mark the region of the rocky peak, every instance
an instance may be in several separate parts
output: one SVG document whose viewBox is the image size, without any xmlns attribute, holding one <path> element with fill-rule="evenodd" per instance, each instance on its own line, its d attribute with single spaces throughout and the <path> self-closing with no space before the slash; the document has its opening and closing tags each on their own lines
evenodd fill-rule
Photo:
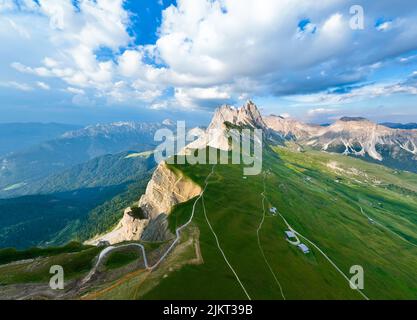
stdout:
<svg viewBox="0 0 417 320">
<path fill-rule="evenodd" d="M 235 125 L 242 126 L 250 126 L 254 128 L 267 128 L 258 109 L 256 105 L 252 101 L 248 101 L 245 105 L 240 108 L 236 108 L 228 105 L 224 105 L 217 109 L 216 110 L 210 125 L 208 129 L 220 128 L 225 128 L 224 122 L 228 122 Z"/>
</svg>

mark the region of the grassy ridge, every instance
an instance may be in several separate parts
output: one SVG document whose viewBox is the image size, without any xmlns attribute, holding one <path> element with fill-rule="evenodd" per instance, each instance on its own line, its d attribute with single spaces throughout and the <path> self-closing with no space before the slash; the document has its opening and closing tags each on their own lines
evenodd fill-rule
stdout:
<svg viewBox="0 0 417 320">
<path fill-rule="evenodd" d="M 416 224 L 417 201 L 414 193 L 417 189 L 417 175 L 398 172 L 359 160 L 341 156 L 316 152 L 298 153 L 285 148 L 264 151 L 264 169 L 272 171 L 266 177 L 266 194 L 269 204 L 277 207 L 293 228 L 311 240 L 334 261 L 344 274 L 350 277 L 349 270 L 352 265 L 362 265 L 365 271 L 365 293 L 372 299 L 410 299 L 417 298 L 416 280 L 417 250 L 411 243 L 417 243 Z M 226 255 L 251 297 L 255 299 L 282 299 L 279 289 L 261 254 L 257 242 L 256 232 L 262 217 L 262 202 L 263 180 L 262 175 L 243 179 L 241 166 L 218 165 L 204 196 L 207 215 Z M 286 299 L 363 299 L 356 291 L 351 290 L 348 283 L 324 257 L 321 253 L 310 245 L 311 254 L 305 255 L 284 240 L 285 225 L 279 216 L 273 217 L 268 216 L 259 235 L 267 258 L 283 289 Z M 197 205 L 194 223 L 201 229 L 200 241 L 204 264 L 197 266 L 187 266 L 165 279 L 144 298 L 234 298 L 238 299 L 245 298 L 243 291 L 218 250 L 213 236 L 205 219 L 201 200 Z M 176 166 L 192 179 L 202 185 L 205 178 L 211 170 L 211 166 L 186 166 Z M 170 217 L 171 226 L 180 224 L 186 221 L 191 211 L 192 202 L 176 208 Z M 360 212 L 360 207 L 383 226 L 374 225 Z"/>
</svg>

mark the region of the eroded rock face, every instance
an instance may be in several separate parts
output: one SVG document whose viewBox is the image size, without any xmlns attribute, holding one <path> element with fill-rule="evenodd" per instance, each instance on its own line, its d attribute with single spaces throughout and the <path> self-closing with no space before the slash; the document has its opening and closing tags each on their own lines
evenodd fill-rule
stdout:
<svg viewBox="0 0 417 320">
<path fill-rule="evenodd" d="M 189 179 L 185 177 L 180 173 L 176 174 L 168 168 L 165 162 L 161 162 L 154 173 L 146 189 L 146 193 L 141 198 L 139 202 L 139 206 L 150 220 L 157 218 L 161 214 L 169 215 L 173 207 L 178 204 L 185 202 L 199 195 L 202 191 L 200 186 L 199 186 Z"/>
<path fill-rule="evenodd" d="M 170 170 L 165 162 L 161 162 L 158 166 L 147 186 L 146 192 L 141 198 L 139 202 L 139 206 L 147 218 L 143 219 L 136 218 L 131 215 L 132 211 L 130 208 L 126 209 L 122 219 L 113 231 L 85 242 L 86 244 L 95 245 L 105 242 L 110 244 L 114 244 L 126 241 L 137 241 L 142 239 L 142 235 L 149 225 L 150 229 L 145 233 L 145 241 L 163 241 L 173 236 L 168 229 L 167 217 L 175 205 L 185 202 L 197 196 L 202 192 L 201 187 L 179 172 L 177 174 Z"/>
<path fill-rule="evenodd" d="M 393 129 L 380 125 L 359 117 L 344 117 L 327 127 L 323 127 L 305 124 L 293 119 L 288 119 L 276 116 L 264 117 L 267 126 L 288 140 L 294 140 L 302 144 L 314 147 L 321 150 L 366 157 L 380 161 L 389 160 L 411 163 L 408 167 L 412 167 L 412 162 L 417 159 L 417 130 L 407 130 Z"/>
<path fill-rule="evenodd" d="M 84 242 L 89 245 L 98 245 L 101 243 L 107 243 L 111 245 L 122 242 L 127 241 L 135 241 L 140 240 L 144 229 L 145 229 L 149 222 L 149 219 L 140 219 L 136 218 L 131 215 L 132 211 L 131 208 L 127 208 L 124 213 L 123 217 L 116 227 L 110 232 L 106 234 Z"/>
<path fill-rule="evenodd" d="M 240 108 L 236 108 L 232 106 L 225 105 L 220 107 L 216 110 L 211 122 L 206 131 L 199 129 L 194 129 L 200 131 L 197 135 L 199 138 L 193 142 L 186 146 L 186 148 L 179 153 L 182 154 L 188 154 L 190 150 L 202 149 L 208 147 L 208 146 L 213 148 L 225 151 L 230 151 L 231 147 L 228 139 L 235 135 L 229 129 L 227 124 L 256 129 L 266 129 L 267 127 L 256 105 L 252 101 L 248 101 L 245 105 Z"/>
<path fill-rule="evenodd" d="M 149 242 L 154 242 L 163 241 L 168 239 L 175 238 L 175 235 L 171 233 L 169 229 L 168 216 L 165 214 L 161 214 L 149 222 L 148 226 L 145 229 L 142 234 L 141 240 Z"/>
<path fill-rule="evenodd" d="M 358 156 L 368 156 L 375 160 L 382 161 L 388 158 L 396 159 L 397 157 L 395 150 L 401 151 L 405 155 L 415 159 L 417 154 L 417 136 L 416 131 L 392 129 L 373 123 L 365 119 L 349 118 L 345 117 L 330 126 L 320 135 L 312 137 L 308 144 L 318 147 L 325 151 L 340 150 L 345 154 L 352 154 Z M 385 149 L 385 155 L 381 152 Z"/>
</svg>

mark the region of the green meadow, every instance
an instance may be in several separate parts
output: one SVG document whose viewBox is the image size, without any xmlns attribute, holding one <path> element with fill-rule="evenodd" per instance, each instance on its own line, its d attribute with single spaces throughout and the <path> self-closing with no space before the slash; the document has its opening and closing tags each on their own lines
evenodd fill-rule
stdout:
<svg viewBox="0 0 417 320">
<path fill-rule="evenodd" d="M 234 165 L 217 165 L 202 199 L 197 203 L 193 222 L 200 230 L 200 244 L 204 263 L 199 265 L 187 265 L 160 281 L 159 285 L 145 295 L 145 299 L 246 299 L 245 289 L 251 299 L 344 299 L 365 299 L 357 290 L 352 290 L 346 277 L 351 279 L 350 267 L 358 265 L 364 268 L 364 295 L 371 299 L 417 299 L 417 235 L 416 228 L 417 196 L 417 175 L 397 171 L 349 157 L 312 151 L 297 152 L 289 148 L 275 147 L 264 151 L 264 175 L 243 177 L 243 167 Z M 285 240 L 284 231 L 288 229 L 282 217 L 269 214 L 269 207 L 276 207 L 293 229 L 304 236 L 299 239 L 309 247 L 311 253 L 305 254 Z M 176 168 L 202 186 L 212 167 L 208 165 L 177 165 Z M 188 220 L 195 199 L 176 208 L 170 217 L 171 230 Z M 228 265 L 220 251 L 204 214 L 203 200 L 207 217 L 218 238 L 219 244 L 236 275 Z M 265 188 L 265 218 L 259 233 L 260 247 L 258 243 L 257 232 L 263 217 L 262 194 Z M 315 244 L 317 248 L 309 243 L 305 238 Z"/>
</svg>

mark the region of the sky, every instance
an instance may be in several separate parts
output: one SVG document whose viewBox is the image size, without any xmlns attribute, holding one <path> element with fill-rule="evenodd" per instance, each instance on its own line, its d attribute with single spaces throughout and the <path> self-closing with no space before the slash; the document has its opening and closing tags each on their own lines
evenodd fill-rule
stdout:
<svg viewBox="0 0 417 320">
<path fill-rule="evenodd" d="M 417 6 L 410 0 L 324 0 L 320 1 L 300 0 L 0 0 L 0 122 L 61 122 L 82 124 L 126 120 L 158 121 L 164 118 L 183 119 L 197 123 L 208 121 L 214 109 L 223 103 L 239 106 L 249 99 L 253 100 L 264 114 L 277 114 L 313 123 L 329 123 L 342 116 L 362 116 L 378 122 L 417 122 Z"/>
</svg>

